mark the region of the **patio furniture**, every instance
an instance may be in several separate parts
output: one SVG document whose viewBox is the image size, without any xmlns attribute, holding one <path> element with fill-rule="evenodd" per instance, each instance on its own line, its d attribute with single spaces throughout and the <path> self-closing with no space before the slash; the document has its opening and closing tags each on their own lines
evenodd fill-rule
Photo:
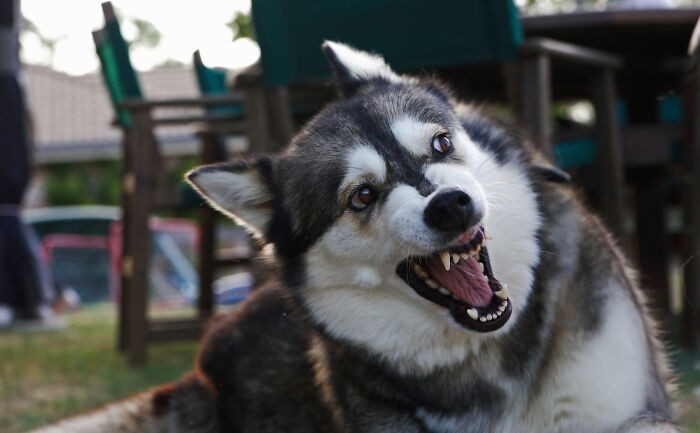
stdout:
<svg viewBox="0 0 700 433">
<path fill-rule="evenodd" d="M 686 183 L 677 181 L 680 166 L 685 166 L 690 159 L 679 152 L 681 142 L 685 143 L 682 117 L 692 120 L 693 115 L 676 113 L 677 119 L 671 123 L 662 110 L 668 96 L 693 93 L 682 88 L 680 77 L 688 60 L 688 42 L 700 15 L 700 6 L 687 6 L 675 8 L 647 9 L 613 9 L 527 17 L 522 20 L 526 36 L 549 37 L 573 43 L 585 43 L 590 47 L 602 48 L 621 57 L 626 66 L 617 73 L 619 98 L 626 104 L 626 119 L 621 129 L 623 162 L 634 209 L 633 217 L 637 228 L 631 243 L 636 246 L 636 265 L 641 271 L 642 283 L 661 317 L 669 320 L 668 329 L 679 330 L 678 321 L 671 314 L 672 255 L 677 255 L 682 264 L 691 257 L 677 245 L 686 241 L 689 224 L 684 220 L 685 229 L 679 233 L 682 242 L 674 242 L 675 235 L 663 229 L 667 224 L 669 205 L 675 206 L 677 185 Z M 574 81 L 566 81 L 559 86 L 560 94 L 567 94 L 581 84 Z M 684 297 L 684 315 L 689 314 L 694 304 Z M 695 326 L 683 325 L 683 330 L 698 329 L 697 320 Z M 690 272 L 692 261 L 683 268 Z M 686 102 L 686 109 L 677 111 L 688 113 L 689 106 Z M 691 289 L 691 283 L 686 280 L 686 288 Z M 683 340 L 689 345 L 689 339 L 686 335 Z"/>
<path fill-rule="evenodd" d="M 698 20 L 689 47 L 689 58 L 684 75 L 684 88 L 686 118 L 685 125 L 685 143 L 684 156 L 686 172 L 684 193 L 685 249 L 684 258 L 689 261 L 684 268 L 685 291 L 683 317 L 683 339 L 686 346 L 695 350 L 700 349 L 700 39 L 700 20 Z"/>
<path fill-rule="evenodd" d="M 129 57 L 128 46 L 123 38 L 111 3 L 102 3 L 105 26 L 92 34 L 101 64 L 103 76 L 116 116 L 115 124 L 123 130 L 122 202 L 123 240 L 121 260 L 121 289 L 119 323 L 119 348 L 127 353 L 128 361 L 132 366 L 146 362 L 146 345 L 155 342 L 198 337 L 201 331 L 203 323 L 213 310 L 213 299 L 211 287 L 213 264 L 212 242 L 204 242 L 200 260 L 201 282 L 197 317 L 191 319 L 151 321 L 147 318 L 149 282 L 150 245 L 149 216 L 158 209 L 184 206 L 183 197 L 196 197 L 184 188 L 184 184 L 172 185 L 167 180 L 159 144 L 154 131 L 157 126 L 188 125 L 203 130 L 210 128 L 245 134 L 248 125 L 242 114 L 213 112 L 213 107 L 243 106 L 244 99 L 240 94 L 157 100 L 145 98 Z M 214 147 L 214 141 L 202 140 L 201 163 L 213 162 L 222 156 Z M 201 114 L 157 115 L 161 109 L 179 109 L 192 107 L 210 108 Z M 211 240 L 213 230 L 211 218 L 204 218 L 200 225 L 205 238 Z M 201 205 L 201 201 L 190 201 L 189 205 Z"/>
<path fill-rule="evenodd" d="M 592 99 L 597 112 L 596 135 L 603 213 L 610 226 L 619 234 L 622 225 L 623 177 L 621 162 L 619 133 L 616 122 L 614 73 L 622 64 L 617 57 L 603 52 L 544 38 L 524 39 L 517 9 L 511 0 L 474 1 L 435 0 L 427 10 L 422 1 L 391 0 L 367 2 L 330 2 L 270 0 L 254 0 L 252 4 L 253 17 L 261 52 L 262 80 L 267 89 L 274 89 L 280 99 L 274 106 L 284 107 L 290 98 L 287 90 L 294 86 L 320 83 L 319 88 L 327 87 L 330 70 L 319 48 L 323 40 L 329 39 L 350 44 L 360 49 L 379 53 L 399 72 L 435 71 L 460 83 L 470 81 L 484 65 L 500 65 L 503 70 L 494 74 L 492 67 L 486 75 L 490 95 L 503 94 L 545 152 L 549 154 L 552 144 L 551 110 L 553 78 L 551 74 L 552 64 L 564 63 L 570 68 L 582 71 L 583 83 L 578 89 Z M 506 78 L 493 85 L 493 76 Z"/>
</svg>

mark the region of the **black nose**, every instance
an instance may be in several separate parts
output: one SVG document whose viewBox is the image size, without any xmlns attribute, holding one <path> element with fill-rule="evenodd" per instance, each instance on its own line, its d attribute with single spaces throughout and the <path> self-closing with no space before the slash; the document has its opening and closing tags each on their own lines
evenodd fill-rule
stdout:
<svg viewBox="0 0 700 433">
<path fill-rule="evenodd" d="M 461 232 L 465 231 L 477 223 L 482 217 L 481 213 L 475 209 L 473 202 L 469 196 L 464 191 L 457 189 L 450 189 L 439 193 L 432 198 L 429 203 L 424 212 L 424 219 L 427 225 L 441 231 L 450 232 Z"/>
</svg>

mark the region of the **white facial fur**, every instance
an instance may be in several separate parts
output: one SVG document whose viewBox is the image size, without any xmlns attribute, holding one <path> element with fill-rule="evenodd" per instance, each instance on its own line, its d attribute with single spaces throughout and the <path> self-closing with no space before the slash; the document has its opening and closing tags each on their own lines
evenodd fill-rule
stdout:
<svg viewBox="0 0 700 433">
<path fill-rule="evenodd" d="M 364 178 L 371 178 L 374 182 L 383 183 L 386 179 L 386 162 L 373 148 L 363 145 L 359 145 L 352 149 L 349 153 L 346 159 L 346 163 L 347 171 L 341 185 L 346 186 L 351 185 Z"/>
<path fill-rule="evenodd" d="M 432 138 L 440 132 L 444 132 L 439 125 L 431 123 L 424 123 L 416 120 L 408 116 L 402 116 L 392 122 L 390 127 L 392 132 L 397 140 L 407 151 L 415 156 L 424 156 L 430 153 L 430 146 L 426 145 L 431 143 Z"/>
<path fill-rule="evenodd" d="M 427 372 L 437 367 L 459 362 L 478 348 L 481 342 L 494 334 L 476 334 L 455 323 L 446 310 L 417 295 L 395 272 L 397 265 L 409 255 L 429 254 L 444 246 L 423 222 L 423 211 L 432 196 L 424 197 L 412 186 L 399 183 L 389 194 L 383 207 L 376 211 L 370 224 L 361 225 L 356 216 L 349 212 L 342 216 L 308 253 L 309 288 L 306 301 L 316 319 L 325 325 L 329 332 L 362 345 L 403 369 Z M 460 131 L 452 138 L 455 151 L 467 164 L 442 163 L 428 165 L 425 170 L 426 177 L 437 185 L 439 191 L 447 187 L 457 187 L 468 193 L 477 206 L 483 207 L 485 215 L 483 222 L 492 238 L 487 243 L 494 273 L 501 281 L 508 284 L 514 312 L 510 322 L 497 333 L 508 329 L 522 308 L 533 280 L 532 268 L 539 259 L 535 235 L 540 223 L 534 196 L 522 168 L 514 164 L 498 165 L 494 158 L 478 148 L 464 132 Z M 361 146 L 351 151 L 349 159 L 358 173 L 376 171 L 378 155 L 369 153 Z M 428 129 L 424 126 L 409 127 L 400 119 L 398 129 L 410 132 L 396 138 L 405 140 L 409 135 L 420 139 L 427 148 L 429 142 L 420 131 Z M 419 149 L 419 145 L 407 141 L 404 145 L 408 151 Z M 361 157 L 370 155 L 363 163 Z M 347 177 L 344 183 L 353 181 Z"/>
</svg>

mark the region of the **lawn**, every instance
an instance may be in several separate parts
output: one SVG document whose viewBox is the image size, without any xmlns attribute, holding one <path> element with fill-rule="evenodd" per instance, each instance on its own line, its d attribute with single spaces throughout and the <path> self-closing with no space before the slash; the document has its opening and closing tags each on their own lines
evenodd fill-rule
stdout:
<svg viewBox="0 0 700 433">
<path fill-rule="evenodd" d="M 116 314 L 112 305 L 105 304 L 83 308 L 80 312 L 64 316 L 68 324 L 66 330 L 28 333 L 16 332 L 0 332 L 0 433 L 19 433 L 132 394 L 159 384 L 176 379 L 191 368 L 196 350 L 196 342 L 192 341 L 154 345 L 149 348 L 149 364 L 143 369 L 128 369 L 124 357 L 116 352 Z"/>
<path fill-rule="evenodd" d="M 196 349 L 195 341 L 154 345 L 149 350 L 149 363 L 145 368 L 131 369 L 127 367 L 124 358 L 115 351 L 115 333 L 116 315 L 112 306 L 105 304 L 86 308 L 65 317 L 69 325 L 65 330 L 37 333 L 0 332 L 0 433 L 19 433 L 80 412 L 178 378 L 191 367 Z M 679 394 L 677 400 L 678 413 L 688 433 L 700 433 L 700 357 L 677 351 L 674 362 L 679 373 Z"/>
</svg>

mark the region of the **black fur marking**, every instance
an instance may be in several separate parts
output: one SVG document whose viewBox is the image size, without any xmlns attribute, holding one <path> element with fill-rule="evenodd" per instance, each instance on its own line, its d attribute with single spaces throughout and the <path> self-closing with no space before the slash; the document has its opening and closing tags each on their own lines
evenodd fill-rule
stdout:
<svg viewBox="0 0 700 433">
<path fill-rule="evenodd" d="M 501 126 L 492 119 L 487 118 L 473 107 L 461 106 L 460 118 L 463 127 L 474 143 L 479 146 L 495 158 L 495 160 L 502 166 L 510 161 L 519 160 L 525 165 L 525 155 L 523 151 L 523 145 L 524 141 L 512 127 L 507 127 Z"/>
</svg>

